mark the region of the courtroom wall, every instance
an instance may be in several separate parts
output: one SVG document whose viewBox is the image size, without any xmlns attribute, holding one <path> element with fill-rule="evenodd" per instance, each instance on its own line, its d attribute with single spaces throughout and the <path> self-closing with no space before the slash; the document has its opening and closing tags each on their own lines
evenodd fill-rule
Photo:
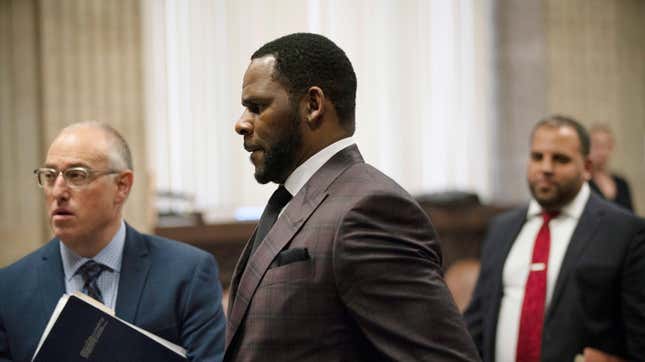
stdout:
<svg viewBox="0 0 645 362">
<path fill-rule="evenodd" d="M 0 5 L 0 266 L 5 265 L 43 244 L 49 237 L 41 191 L 34 182 L 32 170 L 41 164 L 48 144 L 62 127 L 76 121 L 92 119 L 108 122 L 121 131 L 131 144 L 135 163 L 135 185 L 126 208 L 126 219 L 141 230 L 152 230 L 154 210 L 146 146 L 141 2 L 134 0 L 1 0 Z M 645 2 L 636 0 L 544 0 L 540 1 L 496 0 L 494 13 L 496 53 L 496 99 L 498 119 L 495 131 L 494 202 L 506 204 L 523 202 L 529 197 L 524 176 L 530 129 L 537 119 L 554 112 L 573 115 L 587 125 L 601 121 L 609 123 L 615 132 L 618 145 L 613 160 L 614 169 L 628 178 L 632 185 L 637 209 L 641 215 L 645 214 L 645 65 Z"/>
<path fill-rule="evenodd" d="M 60 129 L 71 123 L 83 120 L 98 120 L 107 122 L 119 130 L 129 142 L 134 156 L 135 184 L 125 209 L 126 220 L 141 230 L 151 230 L 152 210 L 146 158 L 143 94 L 140 6 L 139 1 L 125 0 L 63 0 L 59 1 L 3 0 L 0 4 L 0 143 L 2 165 L 0 174 L 0 266 L 8 263 L 43 244 L 50 236 L 44 211 L 42 193 L 34 181 L 32 171 L 42 163 L 48 146 Z"/>
<path fill-rule="evenodd" d="M 632 185 L 637 210 L 640 215 L 645 215 L 645 60 L 645 2 L 636 0 L 607 1 L 603 0 L 544 0 L 540 2 L 528 2 L 520 0 L 498 0 L 496 4 L 497 62 L 498 77 L 497 104 L 499 114 L 496 181 L 495 200 L 516 203 L 526 200 L 528 192 L 524 175 L 528 151 L 528 140 L 531 128 L 539 118 L 552 113 L 561 113 L 573 116 L 588 126 L 599 122 L 608 123 L 615 132 L 617 145 L 612 162 L 614 170 L 626 177 Z"/>
</svg>

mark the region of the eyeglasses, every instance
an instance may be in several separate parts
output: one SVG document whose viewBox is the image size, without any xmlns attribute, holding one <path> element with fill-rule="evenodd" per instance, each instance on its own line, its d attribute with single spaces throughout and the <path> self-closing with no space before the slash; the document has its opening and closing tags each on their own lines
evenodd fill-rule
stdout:
<svg viewBox="0 0 645 362">
<path fill-rule="evenodd" d="M 61 173 L 67 185 L 71 187 L 77 188 L 85 186 L 98 177 L 110 174 L 118 173 L 121 171 L 113 170 L 94 170 L 86 167 L 82 167 L 71 167 L 63 170 L 59 170 L 52 168 L 39 168 L 34 170 L 38 184 L 41 188 L 51 188 L 55 183 Z"/>
</svg>

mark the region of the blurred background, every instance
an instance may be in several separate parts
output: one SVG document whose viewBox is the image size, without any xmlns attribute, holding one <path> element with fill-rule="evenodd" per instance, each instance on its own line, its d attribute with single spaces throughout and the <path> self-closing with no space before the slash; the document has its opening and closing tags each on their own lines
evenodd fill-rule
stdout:
<svg viewBox="0 0 645 362">
<path fill-rule="evenodd" d="M 166 235 L 214 252 L 222 267 L 224 284 L 241 248 L 274 187 L 255 183 L 252 166 L 232 125 L 241 113 L 240 97 L 242 77 L 254 49 L 286 33 L 304 31 L 325 34 L 346 51 L 355 68 L 358 79 L 356 140 L 365 158 L 417 196 L 431 216 L 441 235 L 447 265 L 461 258 L 478 257 L 480 239 L 492 214 L 528 200 L 525 173 L 530 129 L 537 120 L 552 112 L 570 115 L 589 125 L 601 122 L 611 126 L 616 142 L 611 168 L 630 181 L 637 214 L 645 213 L 645 1 L 629 0 L 225 0 L 0 0 L 0 266 L 5 266 L 45 243 L 50 237 L 41 193 L 31 171 L 43 163 L 48 145 L 63 126 L 82 120 L 102 120 L 115 126 L 129 141 L 134 155 L 136 183 L 126 209 L 126 220 L 140 230 Z"/>
</svg>

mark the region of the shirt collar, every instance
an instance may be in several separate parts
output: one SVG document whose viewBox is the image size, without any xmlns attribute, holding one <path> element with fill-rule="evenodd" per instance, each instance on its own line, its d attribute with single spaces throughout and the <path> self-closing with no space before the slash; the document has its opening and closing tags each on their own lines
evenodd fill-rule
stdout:
<svg viewBox="0 0 645 362">
<path fill-rule="evenodd" d="M 579 219 L 581 215 L 588 200 L 590 194 L 590 190 L 586 181 L 581 187 L 575 198 L 560 210 L 560 215 L 571 217 L 575 219 Z M 529 219 L 538 216 L 542 213 L 542 208 L 533 197 L 530 202 L 527 214 L 527 219 Z"/>
<path fill-rule="evenodd" d="M 121 224 L 118 230 L 110 242 L 93 258 L 86 258 L 78 255 L 66 246 L 63 242 L 59 242 L 60 250 L 65 277 L 68 282 L 74 276 L 79 267 L 89 260 L 93 260 L 107 266 L 116 272 L 120 272 L 123 251 L 125 242 L 126 232 L 125 222 L 121 219 Z"/>
<path fill-rule="evenodd" d="M 318 169 L 319 169 L 330 159 L 337 153 L 343 149 L 355 143 L 353 137 L 346 137 L 327 146 L 309 158 L 299 166 L 289 175 L 284 184 L 285 187 L 294 197 L 298 192 L 308 181 Z"/>
</svg>

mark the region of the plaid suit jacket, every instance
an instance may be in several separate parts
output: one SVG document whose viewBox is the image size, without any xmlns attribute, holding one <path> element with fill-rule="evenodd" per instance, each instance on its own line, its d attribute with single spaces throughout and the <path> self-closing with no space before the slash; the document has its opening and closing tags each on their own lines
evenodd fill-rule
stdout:
<svg viewBox="0 0 645 362">
<path fill-rule="evenodd" d="M 251 247 L 248 242 L 233 275 L 228 316 L 225 361 L 473 361 L 478 360 L 476 349 L 441 277 L 441 257 L 434 230 L 427 216 L 409 194 L 388 177 L 364 162 L 355 144 L 339 152 L 322 167 L 294 197 L 253 255 L 249 255 Z"/>
</svg>

